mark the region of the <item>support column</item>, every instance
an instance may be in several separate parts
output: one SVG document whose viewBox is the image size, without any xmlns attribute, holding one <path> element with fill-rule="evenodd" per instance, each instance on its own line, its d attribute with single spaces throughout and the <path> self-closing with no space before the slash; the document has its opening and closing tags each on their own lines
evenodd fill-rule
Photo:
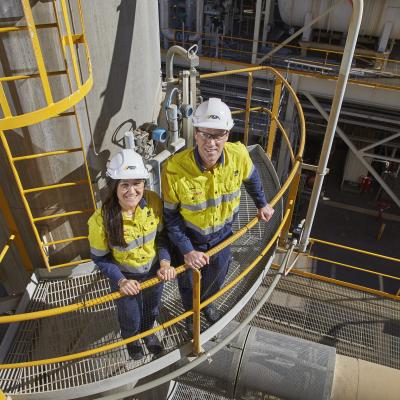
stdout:
<svg viewBox="0 0 400 400">
<path fill-rule="evenodd" d="M 286 109 L 283 126 L 289 137 L 289 140 L 292 140 L 293 134 L 293 125 L 295 113 L 295 106 L 293 100 L 291 96 L 289 96 L 288 103 Z M 281 180 L 286 174 L 289 168 L 290 157 L 286 147 L 283 143 L 280 147 L 277 165 L 277 174 Z M 290 84 L 294 91 L 297 92 L 300 78 L 298 75 L 293 74 Z"/>
<path fill-rule="evenodd" d="M 266 0 L 265 4 L 264 15 L 263 33 L 262 36 L 262 46 L 264 47 L 266 44 L 267 37 L 268 33 L 270 16 L 271 16 L 272 2 L 271 0 Z"/>
<path fill-rule="evenodd" d="M 252 54 L 251 64 L 256 64 L 257 61 L 258 43 L 260 26 L 261 16 L 262 0 L 257 0 L 256 7 L 256 11 L 254 29 L 253 43 Z"/>
<path fill-rule="evenodd" d="M 333 141 L 342 104 L 347 84 L 352 61 L 361 24 L 363 9 L 363 0 L 352 0 L 353 10 L 347 38 L 334 95 L 325 135 L 315 181 L 308 209 L 302 238 L 300 244 L 300 251 L 305 251 L 308 243 L 320 195 L 324 177 Z"/>
</svg>

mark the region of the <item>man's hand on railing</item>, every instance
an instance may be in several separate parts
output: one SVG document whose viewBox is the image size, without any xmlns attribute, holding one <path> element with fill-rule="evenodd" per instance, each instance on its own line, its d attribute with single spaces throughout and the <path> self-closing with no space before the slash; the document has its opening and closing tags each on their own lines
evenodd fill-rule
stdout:
<svg viewBox="0 0 400 400">
<path fill-rule="evenodd" d="M 140 284 L 138 281 L 134 280 L 129 280 L 125 278 L 123 278 L 117 282 L 120 289 L 120 292 L 125 295 L 137 295 L 140 291 Z"/>
<path fill-rule="evenodd" d="M 170 261 L 166 260 L 161 260 L 160 263 L 160 268 L 157 272 L 157 276 L 163 281 L 169 281 L 175 279 L 176 275 L 176 273 L 175 268 L 170 265 Z"/>
<path fill-rule="evenodd" d="M 258 209 L 258 216 L 260 220 L 268 222 L 272 217 L 272 216 L 274 213 L 274 209 L 268 204 L 262 208 Z"/>
<path fill-rule="evenodd" d="M 200 269 L 209 263 L 209 256 L 206 254 L 202 252 L 194 250 L 193 250 L 188 253 L 184 255 L 184 260 L 186 265 L 190 268 Z"/>
</svg>

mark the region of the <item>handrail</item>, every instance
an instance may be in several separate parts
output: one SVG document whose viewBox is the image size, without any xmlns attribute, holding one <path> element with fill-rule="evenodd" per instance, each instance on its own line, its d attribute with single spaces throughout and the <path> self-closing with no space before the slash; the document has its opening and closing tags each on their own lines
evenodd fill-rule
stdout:
<svg viewBox="0 0 400 400">
<path fill-rule="evenodd" d="M 354 56 L 355 59 L 359 59 L 364 62 L 367 61 L 374 62 L 374 66 L 369 69 L 357 68 L 357 70 L 366 71 L 377 75 L 381 74 L 382 78 L 388 77 L 400 79 L 400 60 L 393 59 L 383 56 L 363 54 L 363 50 L 357 49 Z M 271 55 L 271 62 L 277 69 L 305 75 L 317 75 L 321 78 L 328 79 L 334 79 L 338 77 L 338 72 L 336 75 L 325 71 L 318 72 L 301 69 L 295 65 L 302 62 L 302 59 L 291 60 L 290 56 L 284 55 Z M 321 57 L 323 61 L 314 60 L 310 61 L 306 57 L 303 61 L 308 64 L 313 63 L 313 68 L 340 67 L 337 63 L 327 61 L 330 55 L 338 57 L 343 55 L 343 51 L 317 48 L 311 47 L 307 47 L 307 51 L 321 53 Z M 202 48 L 218 51 L 218 56 L 214 57 L 221 60 L 230 60 L 230 57 L 224 58 L 220 55 L 221 53 L 242 54 L 249 57 L 249 63 L 253 53 L 249 50 L 243 50 L 233 49 L 222 45 L 214 46 L 203 43 L 206 38 L 215 39 L 215 36 L 207 33 L 199 33 L 185 30 L 185 33 L 193 33 L 200 34 L 203 39 Z M 388 83 L 381 83 L 373 76 L 365 76 L 360 78 L 354 77 L 349 78 L 349 83 L 392 90 L 400 90 L 400 86 L 396 83 L 392 85 Z M 226 39 L 237 41 L 238 43 L 253 42 L 255 40 L 224 35 L 220 35 L 219 38 L 222 42 Z M 290 48 L 299 50 L 300 51 L 305 49 L 301 46 L 286 44 L 283 48 Z M 265 43 L 274 48 L 281 44 L 268 41 L 267 42 L 255 41 L 259 43 Z M 394 65 L 395 72 L 390 71 L 385 67 L 388 65 Z M 200 58 L 205 59 L 209 57 L 200 54 Z M 284 67 L 280 66 L 282 62 L 286 63 Z M 379 63 L 379 69 L 375 68 L 377 63 Z M 257 55 L 263 55 L 263 53 L 258 52 Z M 175 29 L 176 33 L 182 30 Z M 180 42 L 175 40 L 175 44 Z M 234 55 L 231 60 L 235 60 Z M 300 54 L 295 57 L 301 57 Z"/>
<path fill-rule="evenodd" d="M 69 361 L 90 356 L 96 354 L 113 349 L 117 348 L 150 335 L 167 328 L 194 314 L 194 310 L 187 311 L 180 315 L 151 329 L 128 338 L 92 349 L 81 352 L 53 358 L 25 362 L 5 364 L 0 364 L 0 369 L 21 368 Z M 256 259 L 230 283 L 222 288 L 219 292 L 210 298 L 202 302 L 198 308 L 198 313 L 212 301 L 220 296 L 245 277 L 257 264 L 261 259 L 270 249 L 277 239 L 290 213 L 290 207 L 285 211 L 285 215 L 274 235 Z M 160 282 L 160 278 L 154 278 L 141 284 L 142 288 L 147 283 L 149 283 L 146 288 Z M 102 297 L 112 296 L 114 299 L 124 297 L 119 292 L 115 292 L 110 295 Z M 184 272 L 182 270 L 183 266 L 178 267 L 180 273 Z M 195 342 L 199 343 L 198 338 L 195 338 Z M 252 220 L 249 224 L 255 225 Z M 117 294 L 121 296 L 113 297 Z M 206 254 L 211 254 L 211 251 Z"/>
<path fill-rule="evenodd" d="M 3 248 L 0 253 L 0 264 L 3 260 L 3 259 L 9 250 L 12 242 L 13 242 L 16 236 L 13 234 L 11 234 L 8 239 L 6 243 L 3 247 Z"/>
<path fill-rule="evenodd" d="M 226 35 L 220 35 L 218 36 L 221 41 L 225 39 L 233 40 L 239 42 L 247 42 L 251 43 L 255 42 L 259 44 L 266 44 L 273 48 L 280 46 L 281 43 L 270 41 L 257 40 L 234 36 Z M 354 56 L 356 58 L 369 59 L 372 61 L 379 60 L 377 61 L 391 62 L 400 65 L 400 60 L 390 58 L 382 56 L 372 55 L 365 54 L 365 50 L 360 49 L 356 49 Z M 339 50 L 327 49 L 309 46 L 307 46 L 307 50 L 319 53 L 323 55 L 332 54 L 339 56 L 343 56 L 344 52 Z M 176 32 L 181 32 L 203 36 L 203 39 L 215 39 L 215 34 L 200 32 L 177 29 L 171 29 Z M 239 50 L 218 46 L 218 48 L 223 50 L 247 54 L 252 54 L 252 51 Z M 300 51 L 304 49 L 304 46 L 289 44 L 285 44 L 282 48 L 288 48 L 295 49 Z M 218 49 L 214 46 L 208 46 L 202 43 L 202 47 L 214 49 Z M 331 64 L 324 62 L 323 65 L 327 65 L 338 66 L 338 64 Z M 317 59 L 308 61 L 309 62 L 318 63 Z M 180 43 L 176 39 L 175 42 Z M 281 56 L 280 58 L 285 56 Z"/>
<path fill-rule="evenodd" d="M 335 265 L 342 266 L 347 268 L 356 270 L 388 278 L 400 281 L 400 277 L 398 277 L 386 274 L 376 271 L 351 265 L 352 264 L 342 263 L 338 261 L 328 259 L 316 256 L 311 255 L 307 255 L 307 258 L 313 259 L 319 261 L 327 262 Z"/>
<path fill-rule="evenodd" d="M 0 369 L 25 367 L 73 360 L 102 352 L 127 344 L 168 327 L 192 315 L 199 317 L 200 310 L 230 289 L 246 276 L 257 264 L 277 240 L 291 213 L 292 203 L 290 203 L 278 228 L 262 252 L 251 262 L 249 266 L 234 279 L 222 288 L 218 293 L 204 301 L 193 310 L 185 312 L 177 317 L 147 331 L 123 340 L 78 353 L 54 358 L 20 363 L 0 365 Z M 286 180 L 270 202 L 271 207 L 275 206 L 287 190 L 301 167 L 301 159 L 305 143 L 305 121 L 299 100 L 296 94 L 282 75 L 272 67 L 261 66 L 239 70 L 229 71 L 225 74 L 231 74 L 256 71 L 269 71 L 277 77 L 288 90 L 297 109 L 299 117 L 300 129 L 300 137 L 296 155 L 292 154 L 292 168 Z M 51 309 L 16 315 L 0 317 L 0 324 L 25 321 L 54 316 L 90 307 L 124 297 L 119 291 L 90 300 Z M 210 257 L 234 242 L 255 226 L 259 221 L 257 216 L 227 239 L 207 252 Z M 159 283 L 160 279 L 156 277 L 141 283 L 141 289 L 143 290 Z M 200 75 L 200 79 L 223 75 L 221 73 Z M 194 341 L 198 345 L 194 352 L 198 354 L 199 333 L 194 332 L 195 336 Z M 273 119 L 280 128 L 282 133 L 287 134 L 275 115 Z M 187 269 L 182 265 L 176 268 L 176 273 L 180 274 Z M 286 143 L 291 144 L 287 139 Z"/>
<path fill-rule="evenodd" d="M 370 255 L 375 257 L 384 259 L 390 261 L 399 262 L 400 264 L 400 259 L 383 255 L 381 254 L 368 251 L 351 247 L 336 243 L 322 240 L 314 238 L 310 238 L 310 243 L 318 243 L 328 245 L 334 247 L 356 252 L 367 255 Z"/>
<path fill-rule="evenodd" d="M 370 288 L 356 284 L 340 280 L 322 275 L 317 274 L 298 268 L 292 268 L 290 272 L 292 275 L 296 275 L 333 284 L 350 288 L 356 290 L 362 291 L 370 294 L 386 298 L 393 300 L 400 300 L 400 295 L 398 294 L 395 295 L 375 289 Z M 277 269 L 281 266 L 273 263 L 270 268 Z M 303 253 L 297 253 L 300 254 L 305 254 Z"/>
</svg>

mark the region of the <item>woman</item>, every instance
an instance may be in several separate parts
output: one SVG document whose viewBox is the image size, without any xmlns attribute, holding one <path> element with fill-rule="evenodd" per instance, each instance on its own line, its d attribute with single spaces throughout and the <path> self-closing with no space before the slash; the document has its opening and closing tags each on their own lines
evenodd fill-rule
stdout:
<svg viewBox="0 0 400 400">
<path fill-rule="evenodd" d="M 107 169 L 107 174 L 111 179 L 111 192 L 101 209 L 96 210 L 88 221 L 91 256 L 103 274 L 108 277 L 113 291 L 119 290 L 125 296 L 117 301 L 118 316 L 121 329 L 121 334 L 124 339 L 152 328 L 158 313 L 163 287 L 161 283 L 141 291 L 140 283 L 157 275 L 161 280 L 166 281 L 175 278 L 175 270 L 170 264 L 170 256 L 162 230 L 162 204 L 157 194 L 151 191 L 145 190 L 145 181 L 149 176 L 141 157 L 133 149 L 124 149 L 112 158 Z M 162 346 L 155 334 L 143 338 L 150 353 L 157 354 L 161 352 Z M 138 360 L 144 356 L 143 350 L 138 340 L 126 346 L 131 359 Z"/>
</svg>

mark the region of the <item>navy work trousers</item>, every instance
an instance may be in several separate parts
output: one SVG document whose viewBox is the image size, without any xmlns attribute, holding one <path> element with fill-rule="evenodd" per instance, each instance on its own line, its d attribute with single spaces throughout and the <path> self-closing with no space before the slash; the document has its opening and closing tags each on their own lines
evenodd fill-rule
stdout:
<svg viewBox="0 0 400 400">
<path fill-rule="evenodd" d="M 220 290 L 227 274 L 231 258 L 231 250 L 229 245 L 228 247 L 222 250 L 218 253 L 210 258 L 209 264 L 200 269 L 201 273 L 201 302 L 212 296 Z M 193 277 L 193 273 L 191 269 L 188 270 L 178 276 L 178 284 L 184 309 L 187 311 L 192 309 Z M 182 257 L 180 264 L 184 262 Z"/>
<path fill-rule="evenodd" d="M 159 313 L 159 304 L 161 299 L 163 288 L 163 282 L 140 291 L 136 296 L 126 296 L 116 301 L 118 311 L 118 315 L 121 331 L 121 335 L 124 339 L 145 331 L 153 327 L 155 320 Z M 156 272 L 159 268 L 159 264 L 155 263 L 149 271 L 150 272 L 144 274 L 130 273 L 123 273 L 126 278 L 142 282 L 155 276 Z M 119 291 L 117 283 L 110 282 L 113 291 Z"/>
</svg>

